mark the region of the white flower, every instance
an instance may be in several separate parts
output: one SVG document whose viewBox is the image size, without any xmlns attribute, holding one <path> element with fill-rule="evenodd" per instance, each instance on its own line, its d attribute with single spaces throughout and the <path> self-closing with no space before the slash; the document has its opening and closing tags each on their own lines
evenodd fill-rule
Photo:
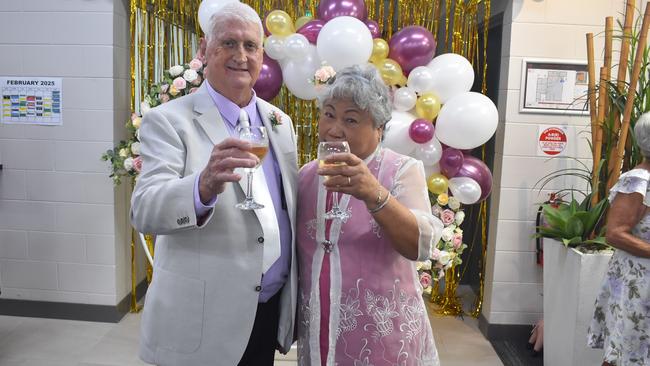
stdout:
<svg viewBox="0 0 650 366">
<path fill-rule="evenodd" d="M 140 144 L 139 142 L 135 142 L 131 144 L 131 151 L 133 155 L 140 155 Z"/>
<path fill-rule="evenodd" d="M 452 258 L 449 252 L 443 251 L 440 252 L 439 262 L 444 266 L 445 266 L 449 263 Z"/>
<path fill-rule="evenodd" d="M 455 211 L 459 209 L 460 207 L 460 201 L 456 198 L 452 196 L 453 197 L 449 197 L 448 204 L 449 208 Z"/>
<path fill-rule="evenodd" d="M 143 117 L 151 108 L 150 105 L 148 101 L 142 101 L 140 105 L 140 113 Z"/>
<path fill-rule="evenodd" d="M 455 222 L 457 226 L 461 225 L 464 220 L 465 216 L 465 213 L 462 211 L 460 211 L 455 214 Z"/>
<path fill-rule="evenodd" d="M 120 157 L 125 158 L 129 155 L 128 150 L 125 148 L 121 148 L 123 149 L 120 149 L 118 153 Z"/>
<path fill-rule="evenodd" d="M 134 117 L 136 118 L 132 119 L 132 124 L 134 128 L 139 129 L 141 125 L 141 117 Z"/>
<path fill-rule="evenodd" d="M 183 77 L 187 82 L 191 83 L 195 81 L 198 77 L 199 76 L 197 72 L 195 70 L 189 69 L 183 73 Z"/>
<path fill-rule="evenodd" d="M 180 65 L 174 65 L 176 66 L 172 66 L 169 70 L 171 77 L 175 77 L 179 75 L 184 72 L 184 67 Z"/>
<path fill-rule="evenodd" d="M 129 157 L 124 160 L 124 169 L 127 171 L 131 171 L 133 168 L 133 158 Z"/>
<path fill-rule="evenodd" d="M 140 141 L 139 135 L 140 131 L 140 129 L 137 129 L 135 132 L 135 136 L 138 141 Z"/>
<path fill-rule="evenodd" d="M 447 227 L 442 230 L 441 237 L 443 241 L 449 241 L 453 238 L 454 228 L 448 227 Z"/>
<path fill-rule="evenodd" d="M 424 270 L 431 270 L 431 268 L 432 264 L 430 260 L 425 260 L 427 261 L 421 262 L 422 268 Z"/>
</svg>

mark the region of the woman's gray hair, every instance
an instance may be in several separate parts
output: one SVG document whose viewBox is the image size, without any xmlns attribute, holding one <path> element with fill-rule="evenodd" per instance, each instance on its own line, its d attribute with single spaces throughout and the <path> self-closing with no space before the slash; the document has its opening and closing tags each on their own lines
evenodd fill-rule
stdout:
<svg viewBox="0 0 650 366">
<path fill-rule="evenodd" d="M 639 117 L 635 124 L 634 128 L 634 132 L 636 143 L 645 159 L 650 160 L 650 112 L 646 112 Z"/>
<path fill-rule="evenodd" d="M 391 119 L 391 102 L 389 96 L 389 90 L 383 81 L 379 73 L 375 67 L 371 65 L 355 65 L 337 71 L 333 81 L 329 84 L 324 86 L 324 88 L 318 96 L 319 107 L 322 108 L 325 103 L 332 100 L 349 99 L 360 109 L 369 112 L 374 124 L 375 128 L 381 127 Z"/>
<path fill-rule="evenodd" d="M 259 46 L 262 47 L 262 43 L 264 38 L 264 30 L 260 16 L 253 8 L 246 4 L 236 1 L 227 3 L 217 10 L 217 12 L 211 16 L 210 20 L 209 31 L 205 35 L 209 46 L 218 35 L 223 32 L 221 28 L 229 21 L 235 20 L 246 23 L 250 23 L 258 25 L 260 30 L 260 42 Z"/>
</svg>

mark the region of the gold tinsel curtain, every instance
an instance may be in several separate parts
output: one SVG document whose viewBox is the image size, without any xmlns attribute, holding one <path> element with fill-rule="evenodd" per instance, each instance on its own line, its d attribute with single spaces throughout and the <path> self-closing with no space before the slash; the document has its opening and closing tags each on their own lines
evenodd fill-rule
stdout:
<svg viewBox="0 0 650 366">
<path fill-rule="evenodd" d="M 131 46 L 131 73 L 132 85 L 131 106 L 133 111 L 139 112 L 139 106 L 149 86 L 160 81 L 164 70 L 174 65 L 189 62 L 196 53 L 201 34 L 197 16 L 201 0 L 131 0 L 130 12 Z M 477 75 L 482 75 L 482 92 L 486 93 L 487 45 L 491 0 L 365 0 L 369 18 L 377 21 L 382 31 L 382 38 L 389 40 L 392 34 L 408 25 L 420 25 L 431 31 L 438 44 L 439 53 L 452 52 L 465 56 L 473 65 Z M 285 86 L 272 102 L 292 116 L 298 137 L 299 164 L 303 164 L 314 159 L 317 143 L 317 109 L 314 102 L 301 100 L 291 95 Z M 271 10 L 280 9 L 286 11 L 294 20 L 305 15 L 315 16 L 318 0 L 243 0 L 258 11 L 263 19 Z M 476 221 L 480 233 L 481 269 L 479 275 L 480 291 L 471 315 L 478 316 L 482 307 L 487 236 L 486 229 L 487 205 L 484 200 L 480 205 Z M 455 286 L 461 275 L 459 271 L 448 279 Z M 483 33 L 483 46 L 479 45 L 479 32 Z M 473 242 L 469 251 L 475 250 Z M 455 297 L 455 289 L 449 297 Z"/>
</svg>

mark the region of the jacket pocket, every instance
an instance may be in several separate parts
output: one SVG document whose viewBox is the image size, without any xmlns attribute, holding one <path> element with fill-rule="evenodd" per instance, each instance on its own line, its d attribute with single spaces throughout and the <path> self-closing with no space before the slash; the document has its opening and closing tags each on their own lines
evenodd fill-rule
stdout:
<svg viewBox="0 0 650 366">
<path fill-rule="evenodd" d="M 142 335 L 146 343 L 153 347 L 161 348 L 180 353 L 191 353 L 196 351 L 201 344 L 203 323 L 205 287 L 205 281 L 182 276 L 165 270 L 159 267 L 155 270 L 153 280 L 145 300 L 145 308 L 142 318 Z"/>
</svg>

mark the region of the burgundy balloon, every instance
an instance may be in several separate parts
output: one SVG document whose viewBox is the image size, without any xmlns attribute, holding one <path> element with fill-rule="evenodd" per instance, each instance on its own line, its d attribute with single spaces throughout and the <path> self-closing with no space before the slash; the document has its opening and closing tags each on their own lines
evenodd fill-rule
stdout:
<svg viewBox="0 0 650 366">
<path fill-rule="evenodd" d="M 297 30 L 297 32 L 305 36 L 311 44 L 316 44 L 318 36 L 325 23 L 325 21 L 318 19 L 314 19 L 309 21 Z"/>
<path fill-rule="evenodd" d="M 417 143 L 420 144 L 426 143 L 432 139 L 434 135 L 434 128 L 433 124 L 429 121 L 425 119 L 415 119 L 411 124 L 409 130 L 409 135 L 412 140 Z"/>
<path fill-rule="evenodd" d="M 338 16 L 352 16 L 364 22 L 367 18 L 367 10 L 364 0 L 321 0 L 318 6 L 317 11 L 318 18 L 323 20 L 326 22 Z"/>
<path fill-rule="evenodd" d="M 453 148 L 447 148 L 443 150 L 439 164 L 442 174 L 449 178 L 456 176 L 459 171 L 460 170 L 465 158 L 461 151 L 457 149 Z"/>
<path fill-rule="evenodd" d="M 455 176 L 458 177 L 468 177 L 473 179 L 478 183 L 481 188 L 481 196 L 478 202 L 479 202 L 487 198 L 491 191 L 492 185 L 492 175 L 486 164 L 481 160 L 472 156 L 465 156 L 462 166 Z M 444 150 L 443 155 L 444 157 Z"/>
<path fill-rule="evenodd" d="M 254 86 L 254 89 L 257 96 L 267 101 L 269 101 L 275 97 L 279 92 L 282 86 L 283 81 L 281 68 L 278 62 L 270 57 L 264 52 L 262 67 L 258 78 Z"/>
<path fill-rule="evenodd" d="M 376 38 L 381 38 L 381 32 L 379 26 L 379 25 L 376 21 L 369 19 L 365 21 L 365 23 L 370 31 L 373 39 Z"/>
<path fill-rule="evenodd" d="M 392 36 L 389 42 L 389 58 L 394 60 L 400 65 L 407 76 L 415 67 L 427 65 L 433 58 L 435 53 L 436 43 L 432 34 L 426 28 L 419 26 L 407 26 Z"/>
</svg>

